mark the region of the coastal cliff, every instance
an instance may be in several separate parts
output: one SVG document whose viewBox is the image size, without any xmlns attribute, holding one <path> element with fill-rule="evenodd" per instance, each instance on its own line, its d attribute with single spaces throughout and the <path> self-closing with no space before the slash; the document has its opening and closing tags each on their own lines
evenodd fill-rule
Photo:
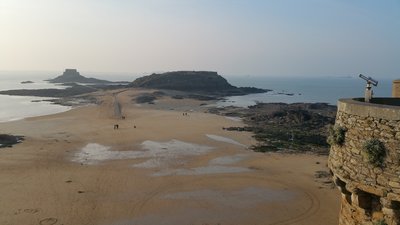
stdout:
<svg viewBox="0 0 400 225">
<path fill-rule="evenodd" d="M 129 86 L 132 87 L 136 87 L 156 89 L 161 89 L 182 91 L 191 92 L 197 92 L 213 94 L 224 96 L 233 95 L 242 95 L 254 93 L 263 93 L 269 91 L 269 90 L 260 89 L 251 87 L 236 87 L 228 83 L 226 79 L 221 76 L 216 72 L 204 71 L 177 71 L 173 72 L 169 72 L 158 74 L 153 74 L 139 78 L 132 82 Z"/>
</svg>

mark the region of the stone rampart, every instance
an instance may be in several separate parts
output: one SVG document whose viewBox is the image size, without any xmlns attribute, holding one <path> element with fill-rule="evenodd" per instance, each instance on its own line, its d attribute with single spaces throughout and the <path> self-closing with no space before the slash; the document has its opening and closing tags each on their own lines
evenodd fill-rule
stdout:
<svg viewBox="0 0 400 225">
<path fill-rule="evenodd" d="M 354 225 L 375 224 L 400 225 L 400 106 L 398 106 L 400 99 L 373 99 L 377 102 L 382 103 L 389 102 L 391 105 L 367 103 L 353 99 L 341 99 L 338 103 L 338 110 L 335 125 L 346 129 L 344 141 L 342 145 L 336 144 L 332 144 L 330 152 L 328 164 L 334 176 L 335 183 L 341 191 L 342 195 L 342 204 L 340 214 L 340 225 Z M 377 140 L 384 145 L 384 154 L 380 163 L 378 164 L 371 162 L 371 157 L 364 145 L 368 141 L 373 139 Z"/>
</svg>

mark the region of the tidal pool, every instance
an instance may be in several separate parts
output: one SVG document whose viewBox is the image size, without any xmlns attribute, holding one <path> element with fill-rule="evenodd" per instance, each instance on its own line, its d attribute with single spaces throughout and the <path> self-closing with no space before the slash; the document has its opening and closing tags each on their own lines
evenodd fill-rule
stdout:
<svg viewBox="0 0 400 225">
<path fill-rule="evenodd" d="M 167 164 L 170 162 L 176 162 L 185 156 L 194 156 L 204 154 L 212 150 L 212 147 L 184 142 L 173 139 L 173 140 L 166 142 L 144 141 L 141 145 L 142 150 L 132 151 L 117 151 L 111 150 L 111 147 L 102 145 L 95 143 L 89 143 L 73 156 L 72 161 L 90 165 L 97 164 L 109 160 L 127 159 L 150 158 L 147 161 L 134 165 L 135 167 L 152 168 L 158 167 L 162 165 Z"/>
</svg>

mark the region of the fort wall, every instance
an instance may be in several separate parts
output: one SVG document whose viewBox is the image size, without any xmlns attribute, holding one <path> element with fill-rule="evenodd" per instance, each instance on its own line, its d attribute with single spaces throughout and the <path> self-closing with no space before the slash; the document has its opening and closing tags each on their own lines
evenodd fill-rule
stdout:
<svg viewBox="0 0 400 225">
<path fill-rule="evenodd" d="M 344 142 L 342 145 L 334 144 L 331 146 L 328 164 L 333 174 L 335 183 L 342 194 L 340 216 L 339 220 L 341 225 L 381 224 L 394 225 L 400 225 L 400 105 L 400 99 L 390 98 L 379 98 L 370 103 L 362 102 L 362 99 L 341 99 L 338 103 L 338 110 L 335 125 L 346 129 Z M 372 163 L 368 151 L 365 150 L 365 143 L 373 139 L 377 140 L 384 145 L 384 155 L 381 163 L 377 164 Z"/>
</svg>

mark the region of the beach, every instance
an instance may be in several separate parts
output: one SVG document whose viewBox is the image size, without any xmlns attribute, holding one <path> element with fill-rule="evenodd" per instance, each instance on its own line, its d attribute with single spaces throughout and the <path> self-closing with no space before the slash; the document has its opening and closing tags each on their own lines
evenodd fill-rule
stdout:
<svg viewBox="0 0 400 225">
<path fill-rule="evenodd" d="M 338 224 L 340 197 L 339 191 L 333 187 L 328 178 L 315 175 L 329 173 L 326 166 L 327 156 L 308 154 L 255 153 L 248 148 L 257 142 L 252 138 L 252 133 L 227 131 L 221 128 L 243 126 L 242 121 L 205 112 L 201 101 L 190 99 L 181 100 L 164 97 L 156 101 L 154 105 L 137 104 L 132 100 L 141 93 L 152 91 L 140 89 L 125 89 L 92 93 L 98 100 L 99 104 L 80 107 L 61 113 L 1 123 L 0 133 L 26 136 L 22 143 L 0 150 L 0 193 L 2 197 L 0 203 L 0 224 L 77 224 L 125 225 L 176 224 L 199 225 L 258 224 Z"/>
</svg>

